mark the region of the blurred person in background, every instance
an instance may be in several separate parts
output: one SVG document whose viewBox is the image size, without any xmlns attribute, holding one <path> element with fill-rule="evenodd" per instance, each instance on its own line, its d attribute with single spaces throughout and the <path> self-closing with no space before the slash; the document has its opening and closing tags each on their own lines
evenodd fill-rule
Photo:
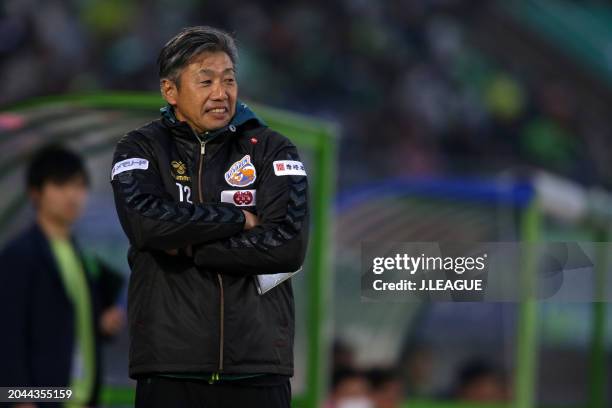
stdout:
<svg viewBox="0 0 612 408">
<path fill-rule="evenodd" d="M 487 361 L 479 359 L 474 359 L 465 363 L 460 369 L 457 383 L 454 394 L 455 399 L 459 401 L 482 402 L 501 402 L 508 401 L 509 392 L 505 376 L 502 370 Z"/>
<path fill-rule="evenodd" d="M 355 355 L 353 347 L 342 339 L 337 338 L 333 340 L 332 347 L 332 372 L 344 368 L 351 368 L 355 367 Z"/>
<path fill-rule="evenodd" d="M 7 331 L 0 337 L 0 386 L 39 387 L 71 387 L 75 406 L 95 406 L 101 383 L 101 340 L 115 336 L 124 324 L 124 311 L 115 303 L 123 284 L 123 278 L 95 257 L 82 251 L 71 231 L 84 208 L 88 192 L 88 175 L 82 159 L 75 153 L 59 146 L 47 146 L 35 154 L 27 169 L 27 190 L 36 214 L 35 222 L 6 245 L 0 253 L 0 319 Z M 57 403 L 45 402 L 44 407 L 61 406 Z M 37 407 L 32 403 L 24 403 L 16 407 Z"/>
<path fill-rule="evenodd" d="M 375 367 L 367 370 L 366 374 L 371 388 L 371 398 L 375 408 L 399 408 L 403 401 L 404 392 L 403 385 L 403 381 L 398 371 L 392 367 Z"/>
<path fill-rule="evenodd" d="M 402 353 L 400 368 L 401 376 L 404 381 L 404 386 L 405 396 L 411 398 L 420 398 L 433 394 L 432 383 L 434 365 L 433 356 L 433 351 L 429 345 L 422 343 L 408 346 Z"/>
<path fill-rule="evenodd" d="M 331 390 L 330 395 L 327 401 L 324 405 L 324 408 L 375 408 L 370 394 L 371 390 L 367 376 L 360 370 L 353 368 L 345 367 L 337 369 L 333 372 L 332 377 Z"/>
</svg>

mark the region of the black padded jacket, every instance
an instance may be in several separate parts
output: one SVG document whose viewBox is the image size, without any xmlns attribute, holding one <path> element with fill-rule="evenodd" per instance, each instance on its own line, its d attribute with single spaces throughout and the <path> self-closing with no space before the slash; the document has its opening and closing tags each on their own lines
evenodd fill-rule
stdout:
<svg viewBox="0 0 612 408">
<path fill-rule="evenodd" d="M 238 102 L 233 120 L 224 128 L 198 135 L 184 122 L 178 121 L 170 107 L 163 108 L 161 117 L 125 135 L 118 143 L 114 154 L 111 179 L 119 220 L 130 242 L 128 260 L 131 270 L 128 292 L 128 317 L 130 337 L 129 374 L 132 378 L 154 373 L 206 373 L 239 374 L 262 373 L 293 375 L 294 303 L 291 280 L 287 280 L 263 295 L 258 295 L 254 275 L 298 270 L 304 260 L 308 237 L 308 197 L 306 172 L 295 147 L 287 138 L 269 128 L 242 102 Z M 261 224 L 247 232 L 243 230 L 245 219 L 242 209 L 256 213 Z M 179 255 L 171 255 L 167 251 L 179 248 Z"/>
</svg>

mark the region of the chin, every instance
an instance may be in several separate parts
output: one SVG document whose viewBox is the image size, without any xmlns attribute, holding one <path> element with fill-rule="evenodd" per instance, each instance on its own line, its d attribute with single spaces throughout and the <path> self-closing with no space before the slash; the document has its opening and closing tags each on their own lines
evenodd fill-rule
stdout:
<svg viewBox="0 0 612 408">
<path fill-rule="evenodd" d="M 72 213 L 65 214 L 60 218 L 62 218 L 64 223 L 69 224 L 74 224 L 81 216 L 81 212 L 70 212 Z"/>
<path fill-rule="evenodd" d="M 228 120 L 226 121 L 211 121 L 205 124 L 202 128 L 211 131 L 217 130 L 222 128 L 229 124 L 231 122 Z"/>
</svg>

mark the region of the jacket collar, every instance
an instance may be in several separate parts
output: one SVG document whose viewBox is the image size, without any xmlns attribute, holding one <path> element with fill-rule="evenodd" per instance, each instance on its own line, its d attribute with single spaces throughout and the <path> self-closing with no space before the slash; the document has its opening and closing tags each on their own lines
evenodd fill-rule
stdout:
<svg viewBox="0 0 612 408">
<path fill-rule="evenodd" d="M 29 228 L 29 231 L 36 245 L 40 245 L 48 247 L 50 250 L 50 240 L 47 236 L 38 222 L 34 221 Z M 80 248 L 76 239 L 75 235 L 71 232 L 68 239 L 74 247 L 77 253 L 80 254 Z"/>
<path fill-rule="evenodd" d="M 199 140 L 208 142 L 227 132 L 235 133 L 238 128 L 242 127 L 248 123 L 253 123 L 260 126 L 266 126 L 265 122 L 261 119 L 250 109 L 246 103 L 237 100 L 235 113 L 228 125 L 216 130 L 198 134 L 185 122 L 177 119 L 173 107 L 168 104 L 159 110 L 160 111 L 163 123 L 170 128 L 173 133 L 180 136 L 186 136 L 191 138 L 195 135 Z"/>
<path fill-rule="evenodd" d="M 54 276 L 60 277 L 58 268 L 51 247 L 50 239 L 47 236 L 37 221 L 33 221 L 31 225 L 28 228 L 26 233 L 28 242 L 32 249 L 31 250 L 37 259 L 38 260 L 49 268 L 54 271 Z M 81 257 L 81 252 L 79 247 L 73 234 L 71 234 L 69 239 L 75 249 L 77 256 Z"/>
</svg>

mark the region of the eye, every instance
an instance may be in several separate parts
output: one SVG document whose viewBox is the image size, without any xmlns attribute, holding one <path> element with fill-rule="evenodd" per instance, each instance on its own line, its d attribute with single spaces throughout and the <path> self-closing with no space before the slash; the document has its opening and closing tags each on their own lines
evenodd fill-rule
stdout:
<svg viewBox="0 0 612 408">
<path fill-rule="evenodd" d="M 204 80 L 200 82 L 202 84 L 206 86 L 210 85 L 213 82 L 210 80 Z"/>
<path fill-rule="evenodd" d="M 233 78 L 226 78 L 225 81 L 227 84 L 233 84 L 235 81 L 235 79 Z"/>
</svg>

